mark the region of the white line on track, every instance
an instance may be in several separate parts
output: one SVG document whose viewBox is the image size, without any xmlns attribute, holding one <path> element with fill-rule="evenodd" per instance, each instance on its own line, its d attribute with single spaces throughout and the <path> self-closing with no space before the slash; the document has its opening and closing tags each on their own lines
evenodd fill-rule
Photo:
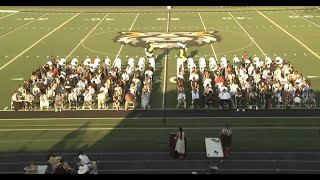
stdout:
<svg viewBox="0 0 320 180">
<path fill-rule="evenodd" d="M 81 128 L 24 128 L 0 129 L 0 132 L 12 132 L 33 131 L 82 131 L 91 131 L 112 130 L 169 130 L 176 129 L 176 127 L 167 128 L 167 127 L 163 128 L 149 127 L 130 127 L 126 128 L 116 127 L 107 127 L 93 128 L 87 127 L 88 128 L 83 128 L 79 127 Z M 318 130 L 320 127 L 313 126 L 311 127 L 233 127 L 233 129 L 246 130 L 253 130 L 251 129 L 258 130 L 308 130 Z M 192 130 L 218 130 L 222 128 L 220 127 L 196 127 L 192 128 L 188 127 L 183 128 L 185 129 Z M 0 141 L 1 142 L 7 142 L 8 140 L 7 141 L 3 140 L 4 141 Z"/>
<path fill-rule="evenodd" d="M 13 32 L 14 32 L 19 29 L 35 21 L 36 20 L 37 20 L 42 17 L 48 14 L 49 13 L 47 13 L 43 15 L 35 19 L 34 19 L 31 21 L 17 28 L 2 35 L 0 37 L 1 38 L 7 35 L 12 33 Z"/>
<path fill-rule="evenodd" d="M 137 14 L 129 30 L 129 33 L 131 31 L 140 13 L 137 13 Z M 115 59 L 118 58 L 118 57 L 122 50 L 123 46 L 123 44 L 122 44 L 115 58 Z"/>
<path fill-rule="evenodd" d="M 308 47 L 295 37 L 285 30 L 280 26 L 273 21 L 265 15 L 259 11 L 257 10 L 256 10 L 259 14 L 268 20 L 280 29 L 285 33 L 296 41 L 306 49 L 319 59 L 320 59 L 320 56 L 318 55 L 312 50 Z"/>
<path fill-rule="evenodd" d="M 155 160 L 150 159 L 146 160 L 105 160 L 100 160 L 97 162 L 102 163 L 136 163 L 153 162 L 164 163 L 173 162 L 177 162 L 177 160 Z M 229 159 L 226 161 L 231 162 L 253 162 L 251 163 L 260 162 L 270 162 L 274 160 L 267 160 L 263 159 L 253 160 L 247 159 L 249 160 L 243 159 L 237 159 L 233 160 Z M 28 161 L 26 162 L 6 162 L 0 163 L 2 165 L 7 165 L 26 164 L 43 164 L 48 162 L 43 162 L 37 161 L 39 162 L 33 161 Z M 320 161 L 313 161 L 295 160 L 275 160 L 273 161 L 284 162 L 293 162 L 298 163 L 296 162 L 303 163 L 319 163 Z M 184 161 L 180 161 L 180 163 L 187 162 L 210 162 L 213 160 L 207 159 L 185 159 Z"/>
<path fill-rule="evenodd" d="M 4 110 L 8 109 L 8 107 L 7 105 L 4 109 Z"/>
<path fill-rule="evenodd" d="M 204 28 L 206 32 L 207 30 L 204 23 L 201 15 L 199 11 L 198 14 L 202 23 L 202 24 Z M 216 60 L 218 60 L 217 56 L 214 49 L 212 44 L 210 44 L 212 50 Z"/>
<path fill-rule="evenodd" d="M 0 71 L 4 69 L 7 66 L 13 62 L 18 58 L 28 51 L 33 47 L 43 40 L 44 39 L 49 36 L 56 31 L 66 24 L 80 14 L 81 13 L 78 13 L 72 17 L 53 30 L 46 35 L 44 36 L 36 42 L 22 52 L 18 55 L 12 59 L 0 68 Z"/>
<path fill-rule="evenodd" d="M 18 10 L 17 12 L 15 12 L 11 14 L 1 17 L 0 20 L 10 16 L 19 12 Z"/>
<path fill-rule="evenodd" d="M 149 119 L 156 120 L 156 119 L 160 120 L 163 118 L 161 117 L 151 117 L 147 118 L 139 117 L 124 117 L 122 118 L 36 118 L 10 119 L 0 119 L 0 121 L 48 121 L 52 120 L 53 121 L 57 121 L 62 120 L 60 121 L 71 120 L 121 120 L 125 119 L 140 120 L 151 120 Z M 320 116 L 311 116 L 306 117 L 166 117 L 166 119 L 175 119 L 179 120 L 192 119 L 320 119 Z"/>
<path fill-rule="evenodd" d="M 260 47 L 250 35 L 243 27 L 237 20 L 238 19 L 234 18 L 234 17 L 229 11 L 229 13 L 231 16 L 236 22 L 243 30 L 254 43 L 259 49 L 263 54 L 266 58 L 267 56 L 266 54 Z"/>
<path fill-rule="evenodd" d="M 317 24 L 304 17 L 299 14 L 294 12 L 295 11 L 290 10 L 290 12 L 291 12 L 296 15 L 297 15 L 301 18 L 302 18 L 307 21 L 313 24 L 318 27 L 320 27 L 320 25 Z"/>
<path fill-rule="evenodd" d="M 65 59 L 67 60 L 70 56 L 83 42 L 94 30 L 98 27 L 109 14 L 109 13 L 105 15 L 100 21 L 100 22 L 95 25 L 94 28 L 92 28 L 90 32 L 84 37 L 72 51 L 67 55 Z"/>
</svg>

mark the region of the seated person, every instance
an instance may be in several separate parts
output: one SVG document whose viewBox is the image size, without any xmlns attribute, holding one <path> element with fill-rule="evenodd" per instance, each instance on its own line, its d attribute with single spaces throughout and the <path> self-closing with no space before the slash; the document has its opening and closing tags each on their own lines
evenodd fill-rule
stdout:
<svg viewBox="0 0 320 180">
<path fill-rule="evenodd" d="M 186 96 L 184 92 L 185 91 L 180 91 L 177 98 L 178 104 L 177 103 L 177 108 L 183 107 L 186 108 Z"/>
<path fill-rule="evenodd" d="M 219 97 L 219 104 L 224 110 L 224 104 L 227 103 L 229 107 L 230 110 L 232 107 L 231 97 L 229 93 L 228 93 L 226 89 L 223 89 L 221 93 L 220 93 L 218 97 Z"/>
<path fill-rule="evenodd" d="M 21 109 L 22 105 L 22 103 L 18 98 L 17 91 L 14 91 L 14 93 L 11 99 L 12 106 L 16 112 L 17 111 L 20 109 Z"/>
<path fill-rule="evenodd" d="M 149 89 L 143 88 L 141 98 L 141 108 L 143 109 L 147 109 L 149 107 L 149 103 L 150 93 L 148 90 Z"/>
<path fill-rule="evenodd" d="M 302 99 L 300 96 L 300 94 L 296 94 L 296 95 L 293 100 L 294 101 L 294 105 L 297 106 L 297 105 L 301 105 Z"/>
<path fill-rule="evenodd" d="M 44 93 L 40 95 L 40 110 L 44 110 L 44 108 L 45 106 L 48 110 L 49 108 L 49 101 L 47 95 Z"/>
<path fill-rule="evenodd" d="M 28 111 L 33 110 L 33 108 L 34 102 L 33 104 L 34 97 L 28 90 L 26 93 L 25 100 L 25 104 L 26 108 Z"/>
<path fill-rule="evenodd" d="M 256 89 L 252 89 L 249 93 L 249 101 L 250 105 L 257 105 L 257 101 L 258 95 L 256 91 L 254 90 Z M 250 107 L 251 109 L 251 106 Z M 257 109 L 257 106 L 256 107 Z"/>
<path fill-rule="evenodd" d="M 205 99 L 205 103 L 208 108 L 210 107 L 213 108 L 214 104 L 214 95 L 212 90 L 209 90 L 208 94 L 206 94 Z"/>
<path fill-rule="evenodd" d="M 106 93 L 103 92 L 103 91 L 100 91 L 99 95 L 98 93 L 98 109 L 104 109 L 106 104 Z"/>
<path fill-rule="evenodd" d="M 192 95 L 192 99 L 193 107 L 195 108 L 199 108 L 200 106 L 199 91 L 197 88 L 193 88 L 192 93 L 191 91 Z"/>
<path fill-rule="evenodd" d="M 238 112 L 239 110 L 239 106 L 241 103 L 243 111 L 245 111 L 245 105 L 244 98 L 245 100 L 243 93 L 240 88 L 238 88 L 236 94 L 235 93 L 236 107 Z"/>
<path fill-rule="evenodd" d="M 68 100 L 70 104 L 70 108 L 74 108 L 75 107 L 76 109 L 77 97 L 77 96 L 73 90 L 72 89 L 71 93 L 68 94 Z"/>
<path fill-rule="evenodd" d="M 78 157 L 77 163 L 78 165 L 80 160 L 80 165 L 82 166 L 86 166 L 91 170 L 92 170 L 97 173 L 97 165 L 95 161 L 91 161 L 88 157 L 89 156 L 85 155 L 83 151 L 80 151 Z"/>
<path fill-rule="evenodd" d="M 113 106 L 115 107 L 112 107 L 118 110 L 120 109 L 120 105 L 119 94 L 118 96 L 117 91 L 113 96 Z"/>
<path fill-rule="evenodd" d="M 90 94 L 88 89 L 86 89 L 84 95 L 84 102 L 82 110 L 83 109 L 84 111 L 85 107 L 90 107 L 88 108 L 92 109 L 91 105 L 92 107 L 92 95 Z"/>
<path fill-rule="evenodd" d="M 267 109 L 269 109 L 270 108 L 272 104 L 271 99 L 272 101 L 272 92 L 271 88 L 268 88 L 266 92 L 264 93 L 265 107 Z"/>
<path fill-rule="evenodd" d="M 134 94 L 133 95 L 130 91 L 130 89 L 127 94 L 125 96 L 125 111 L 129 110 L 128 109 L 128 107 L 129 103 L 133 103 L 133 108 L 135 108 L 136 104 L 136 100 Z"/>
<path fill-rule="evenodd" d="M 61 93 L 58 93 L 55 98 L 55 104 L 54 102 L 55 111 L 56 113 L 59 109 L 59 111 L 62 111 L 63 105 L 63 97 Z"/>
</svg>

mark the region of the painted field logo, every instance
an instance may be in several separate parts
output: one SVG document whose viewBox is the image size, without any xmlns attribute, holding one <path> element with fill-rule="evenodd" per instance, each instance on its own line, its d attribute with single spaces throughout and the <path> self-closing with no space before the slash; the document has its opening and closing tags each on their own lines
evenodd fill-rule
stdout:
<svg viewBox="0 0 320 180">
<path fill-rule="evenodd" d="M 146 43 L 149 42 L 153 42 L 154 46 L 154 48 L 157 48 L 161 49 L 166 48 L 172 49 L 173 48 L 178 48 L 177 42 L 185 42 L 187 45 L 187 47 L 197 46 L 201 46 L 207 44 L 211 44 L 219 39 L 218 35 L 215 34 L 218 32 L 208 31 L 203 31 L 199 32 L 173 32 L 169 33 L 155 32 L 118 32 L 119 35 L 114 38 L 113 40 L 114 42 L 118 42 L 122 44 L 127 44 L 133 46 L 146 47 Z"/>
</svg>

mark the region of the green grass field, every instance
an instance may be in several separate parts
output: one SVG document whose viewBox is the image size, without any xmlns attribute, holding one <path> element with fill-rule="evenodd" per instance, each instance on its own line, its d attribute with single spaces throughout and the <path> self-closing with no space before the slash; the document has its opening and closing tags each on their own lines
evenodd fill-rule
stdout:
<svg viewBox="0 0 320 180">
<path fill-rule="evenodd" d="M 205 152 L 204 138 L 209 137 L 216 137 L 226 121 L 231 122 L 233 129 L 233 151 L 270 152 L 284 151 L 282 152 L 317 151 L 320 147 L 319 142 L 319 118 L 248 118 L 232 118 L 227 119 L 223 118 L 207 119 L 167 119 L 165 123 L 162 119 L 109 119 L 105 118 L 95 119 L 53 119 L 47 120 L 13 120 L 1 121 L 0 130 L 0 152 L 44 152 L 50 149 L 59 152 L 73 152 L 82 149 L 92 152 L 164 152 L 168 151 L 168 133 L 176 131 L 177 127 L 183 125 L 188 139 L 188 148 L 190 152 Z"/>
<path fill-rule="evenodd" d="M 319 101 L 320 81 L 320 32 L 320 14 L 319 8 L 307 7 L 215 7 L 174 7 L 170 12 L 164 7 L 145 7 L 141 9 L 136 7 L 121 8 L 99 7 L 88 8 L 84 7 L 65 8 L 61 7 L 45 7 L 41 8 L 23 7 L 0 7 L 0 10 L 24 10 L 20 12 L 0 12 L 0 80 L 4 86 L 0 90 L 0 109 L 10 109 L 10 100 L 13 93 L 24 80 L 30 78 L 31 72 L 48 61 L 51 56 L 67 57 L 68 62 L 75 56 L 82 62 L 87 56 L 94 58 L 98 56 L 103 60 L 108 56 L 113 61 L 116 56 L 121 57 L 124 68 L 129 57 L 134 57 L 137 63 L 138 57 L 145 56 L 143 47 L 123 45 L 113 40 L 121 32 L 190 32 L 215 31 L 221 39 L 211 45 L 194 46 L 188 47 L 188 53 L 194 52 L 194 58 L 197 64 L 200 57 L 205 57 L 207 61 L 210 56 L 219 58 L 225 56 L 231 61 L 234 56 L 240 57 L 246 50 L 251 57 L 257 56 L 264 59 L 266 54 L 272 58 L 279 56 L 292 63 L 295 68 L 310 80 L 312 87 L 316 92 Z M 189 138 L 190 151 L 204 151 L 203 138 L 217 135 L 226 119 L 192 120 L 179 120 L 167 119 L 165 124 L 161 119 L 139 120 L 70 120 L 66 119 L 54 121 L 1 121 L 0 126 L 1 152 L 44 151 L 51 149 L 70 151 L 81 148 L 88 148 L 93 151 L 167 151 L 168 145 L 166 140 L 169 133 L 176 129 L 177 125 L 182 125 L 187 128 L 186 132 Z M 310 151 L 319 150 L 319 118 L 309 119 L 231 119 L 235 135 L 233 148 L 237 151 Z M 164 49 L 159 49 L 153 54 L 157 55 L 155 77 L 158 81 L 154 86 L 151 97 L 150 104 L 152 108 L 174 108 L 176 104 L 176 85 L 169 80 L 176 76 L 176 62 L 178 50 L 172 49 L 166 58 Z M 68 130 L 51 130 L 55 128 L 71 128 Z M 147 128 L 145 129 L 119 129 L 120 127 L 129 128 Z M 134 141 L 136 145 L 127 148 Z M 266 126 L 275 128 L 273 129 L 263 128 Z M 248 129 L 253 126 L 259 129 Z M 94 129 L 96 128 L 112 128 L 110 129 Z"/>
</svg>

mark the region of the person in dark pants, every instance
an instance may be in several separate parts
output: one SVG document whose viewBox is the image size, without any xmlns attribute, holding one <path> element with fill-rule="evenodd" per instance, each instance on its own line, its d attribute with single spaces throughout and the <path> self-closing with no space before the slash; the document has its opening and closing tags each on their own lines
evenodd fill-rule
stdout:
<svg viewBox="0 0 320 180">
<path fill-rule="evenodd" d="M 227 158 L 229 156 L 231 144 L 232 142 L 232 130 L 229 124 L 227 123 L 226 123 L 224 128 L 222 129 L 220 133 L 219 138 L 221 141 L 222 146 L 224 154 L 225 157 Z"/>
</svg>

